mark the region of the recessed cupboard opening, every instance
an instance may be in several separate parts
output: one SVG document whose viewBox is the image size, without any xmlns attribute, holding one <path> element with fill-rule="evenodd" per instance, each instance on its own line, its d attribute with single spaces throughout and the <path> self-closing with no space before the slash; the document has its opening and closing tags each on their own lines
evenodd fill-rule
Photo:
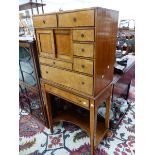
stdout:
<svg viewBox="0 0 155 155">
<path fill-rule="evenodd" d="M 72 47 L 72 31 L 70 30 L 54 30 L 54 35 L 56 50 L 56 57 L 64 59 L 67 59 L 72 60 L 72 54 L 73 56 Z"/>
</svg>

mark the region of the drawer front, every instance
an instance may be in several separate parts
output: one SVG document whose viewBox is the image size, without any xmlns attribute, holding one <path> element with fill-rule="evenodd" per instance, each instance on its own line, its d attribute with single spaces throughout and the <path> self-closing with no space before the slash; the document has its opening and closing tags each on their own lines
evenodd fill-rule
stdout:
<svg viewBox="0 0 155 155">
<path fill-rule="evenodd" d="M 41 63 L 51 65 L 56 66 L 54 67 L 59 67 L 68 69 L 72 69 L 72 63 L 60 61 L 52 59 L 45 58 L 41 57 L 39 57 L 40 64 Z"/>
<path fill-rule="evenodd" d="M 84 44 L 80 43 L 82 44 L 76 43 L 74 43 L 73 46 L 74 55 L 79 56 L 88 57 L 93 58 L 94 45 L 92 44 Z"/>
<path fill-rule="evenodd" d="M 73 30 L 73 40 L 76 41 L 94 41 L 94 30 Z"/>
<path fill-rule="evenodd" d="M 71 27 L 86 26 L 94 26 L 94 10 L 86 10 L 88 11 L 83 11 L 68 13 L 63 13 L 58 14 L 58 23 L 59 27 Z"/>
<path fill-rule="evenodd" d="M 76 90 L 87 94 L 92 95 L 93 89 L 93 77 L 91 77 L 87 76 L 72 72 L 51 67 L 43 65 L 41 65 L 41 69 L 42 77 L 43 78 L 48 80 L 62 85 L 65 86 L 69 87 Z"/>
<path fill-rule="evenodd" d="M 49 85 L 45 84 L 45 90 L 48 92 L 50 92 L 54 94 L 55 95 L 59 96 L 72 102 L 83 107 L 89 108 L 89 100 L 83 98 L 78 96 L 62 90 Z"/>
<path fill-rule="evenodd" d="M 49 15 L 37 16 L 33 16 L 33 24 L 35 28 L 39 28 L 50 27 L 57 27 L 57 20 L 56 15 L 52 14 L 54 15 Z"/>
<path fill-rule="evenodd" d="M 92 60 L 88 60 L 84 59 L 74 58 L 74 64 L 73 62 L 74 66 L 73 64 L 73 70 L 78 71 L 84 73 L 90 74 L 93 75 L 93 61 Z"/>
</svg>

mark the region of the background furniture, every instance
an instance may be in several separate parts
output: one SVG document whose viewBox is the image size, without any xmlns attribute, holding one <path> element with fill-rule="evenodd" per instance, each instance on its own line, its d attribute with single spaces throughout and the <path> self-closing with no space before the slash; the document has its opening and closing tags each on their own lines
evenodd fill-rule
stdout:
<svg viewBox="0 0 155 155">
<path fill-rule="evenodd" d="M 34 14 L 33 11 L 34 7 L 36 9 L 38 14 L 39 14 L 39 7 L 43 8 L 42 9 L 42 13 L 44 13 L 43 5 L 44 6 L 47 4 L 43 4 L 42 0 L 40 0 L 40 2 L 39 4 L 37 0 L 28 0 L 26 3 L 22 4 L 19 5 L 19 11 L 31 9 L 32 16 Z"/>
<path fill-rule="evenodd" d="M 39 13 L 40 8 L 39 10 L 40 6 L 41 8 L 41 13 L 44 13 L 44 8 L 42 7 L 46 5 L 47 4 L 43 4 L 42 0 L 38 1 L 39 0 L 23 0 L 25 1 L 21 0 L 23 1 L 18 1 L 20 2 L 19 9 L 19 35 L 21 36 L 25 35 L 26 36 L 31 35 L 29 36 L 34 36 L 34 29 L 32 23 L 32 15 L 37 13 L 38 15 Z M 37 10 L 34 10 L 35 9 Z M 37 12 L 34 12 L 35 11 Z"/>
<path fill-rule="evenodd" d="M 42 94 L 41 92 L 39 79 L 40 73 L 38 66 L 38 61 L 36 47 L 35 41 L 33 41 L 33 37 L 29 38 L 23 37 L 25 38 L 20 37 L 19 46 L 19 87 L 20 99 L 19 97 L 20 108 L 25 110 L 31 114 L 32 114 L 45 124 L 47 126 L 48 126 L 46 118 L 46 114 L 42 98 Z"/>
<path fill-rule="evenodd" d="M 117 129 L 118 126 L 124 117 L 130 106 L 130 103 L 128 103 L 128 107 L 123 113 L 116 107 L 115 106 L 115 100 L 118 98 L 125 98 L 123 99 L 128 100 L 129 90 L 130 90 L 131 80 L 134 79 L 135 75 L 135 56 L 133 55 L 128 55 L 128 57 L 127 66 L 121 71 L 124 73 L 120 74 L 119 74 L 115 71 L 113 79 L 113 84 L 112 99 L 112 103 L 114 103 L 110 106 L 113 108 L 111 108 L 114 114 L 114 119 L 110 121 L 110 128 L 113 130 Z"/>
<path fill-rule="evenodd" d="M 126 100 L 128 99 L 128 95 L 130 87 L 131 80 L 134 78 L 135 74 L 135 56 L 133 55 L 127 55 L 128 57 L 127 65 L 125 67 L 122 71 L 122 74 L 117 73 L 117 71 L 115 70 L 113 78 L 114 89 L 113 90 L 114 92 L 113 92 L 117 97 L 117 95 L 126 99 Z M 115 87 L 116 87 L 120 84 L 121 86 L 121 82 L 124 86 L 126 85 L 126 87 L 123 88 L 126 88 L 121 90 L 119 91 L 120 90 L 116 91 L 118 90 L 115 91 Z"/>
<path fill-rule="evenodd" d="M 135 30 L 131 30 L 127 29 L 119 28 L 117 34 L 117 45 L 116 43 L 117 50 L 126 51 L 126 54 L 130 53 L 135 52 Z"/>
<path fill-rule="evenodd" d="M 47 14 L 33 16 L 33 22 L 35 29 L 41 71 L 42 77 L 42 89 L 44 93 L 44 100 L 46 107 L 50 129 L 53 130 L 52 125 L 53 122 L 63 120 L 70 121 L 78 125 L 84 129 L 90 134 L 91 154 L 94 155 L 94 149 L 99 143 L 108 131 L 109 125 L 109 120 L 110 100 L 112 85 L 111 85 L 113 77 L 113 70 L 115 50 L 118 17 L 118 13 L 119 12 L 102 8 L 91 8 L 87 9 L 82 9 L 78 10 Z M 72 105 L 54 114 L 52 112 L 55 105 L 50 99 L 50 93 L 72 103 Z M 106 118 L 104 123 L 97 118 L 97 110 L 104 100 L 106 100 Z M 78 113 L 79 106 L 83 108 L 79 111 L 86 109 L 86 111 L 82 113 Z"/>
</svg>

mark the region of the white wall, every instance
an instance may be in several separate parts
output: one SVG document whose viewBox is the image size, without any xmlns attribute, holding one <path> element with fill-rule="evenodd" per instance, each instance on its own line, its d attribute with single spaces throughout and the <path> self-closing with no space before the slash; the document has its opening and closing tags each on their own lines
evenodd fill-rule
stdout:
<svg viewBox="0 0 155 155">
<path fill-rule="evenodd" d="M 60 8 L 64 10 L 69 10 L 81 8 L 84 8 L 97 6 L 111 9 L 118 10 L 119 12 L 119 20 L 122 19 L 135 19 L 135 12 L 136 12 L 135 8 L 136 8 L 134 4 L 134 0 L 43 0 L 43 2 L 47 5 L 44 8 L 45 13 L 49 12 L 58 11 L 59 11 Z"/>
</svg>

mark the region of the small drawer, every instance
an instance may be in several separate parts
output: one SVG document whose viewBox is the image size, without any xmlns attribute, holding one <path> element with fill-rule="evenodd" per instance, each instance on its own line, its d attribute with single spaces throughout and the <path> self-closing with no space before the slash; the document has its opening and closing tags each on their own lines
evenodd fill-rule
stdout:
<svg viewBox="0 0 155 155">
<path fill-rule="evenodd" d="M 51 14 L 53 15 L 45 15 L 37 16 L 33 16 L 33 24 L 35 28 L 39 28 L 52 27 L 57 27 L 57 19 L 55 14 Z"/>
<path fill-rule="evenodd" d="M 71 102 L 75 103 L 77 105 L 84 107 L 88 109 L 89 107 L 89 100 L 86 99 L 73 94 L 60 89 L 54 87 L 47 84 L 45 84 L 45 89 L 46 91 L 58 96 L 59 96 L 65 99 L 70 101 Z"/>
<path fill-rule="evenodd" d="M 92 60 L 88 60 L 84 59 L 74 58 L 74 64 L 73 62 L 74 66 L 73 64 L 73 70 L 78 71 L 84 73 L 90 74 L 93 75 L 93 61 Z"/>
<path fill-rule="evenodd" d="M 94 46 L 93 44 L 84 44 L 80 43 L 82 44 L 78 43 L 74 43 L 73 46 L 74 55 L 78 56 L 87 57 L 93 58 Z"/>
<path fill-rule="evenodd" d="M 87 26 L 94 26 L 94 10 L 86 10 L 84 11 L 79 11 L 67 13 L 59 13 L 58 16 L 58 23 L 59 27 L 72 27 Z"/>
<path fill-rule="evenodd" d="M 91 30 L 73 30 L 73 40 L 76 41 L 94 41 L 94 30 L 90 29 Z"/>
<path fill-rule="evenodd" d="M 71 69 L 72 69 L 72 63 L 61 61 L 56 60 L 52 59 L 45 58 L 41 57 L 39 57 L 39 59 L 40 63 L 45 64 L 51 65 L 62 68 Z"/>
</svg>

